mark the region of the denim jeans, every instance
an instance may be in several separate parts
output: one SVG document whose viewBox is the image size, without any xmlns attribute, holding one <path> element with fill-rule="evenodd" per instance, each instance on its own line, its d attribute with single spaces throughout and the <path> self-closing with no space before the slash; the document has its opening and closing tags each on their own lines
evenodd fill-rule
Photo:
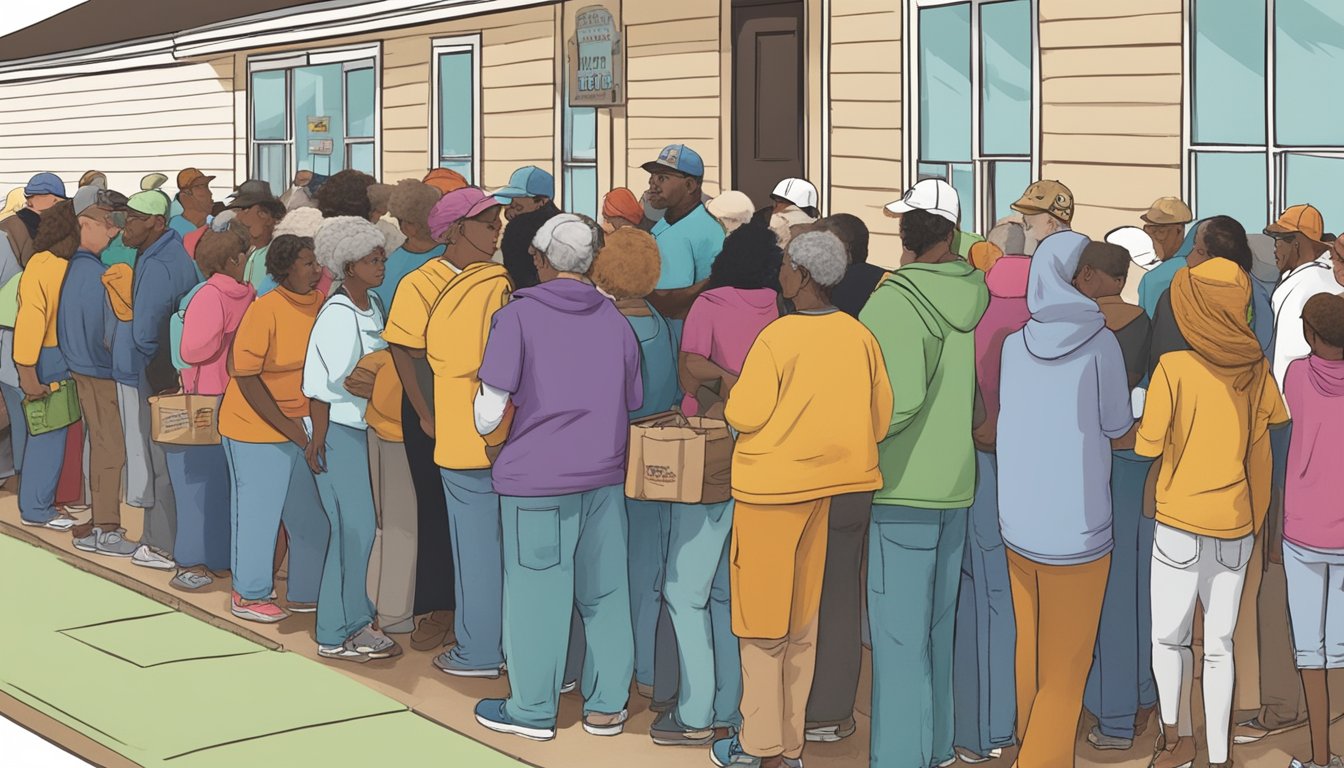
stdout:
<svg viewBox="0 0 1344 768">
<path fill-rule="evenodd" d="M 24 469 L 20 477 L 19 504 L 22 519 L 28 522 L 42 524 L 58 516 L 55 502 L 66 451 L 67 428 L 61 428 L 38 435 L 27 435 L 23 451 L 22 465 Z M 45 385 L 62 380 L 70 376 L 63 357 L 57 347 L 43 347 L 35 367 L 38 380 Z M 26 421 L 21 416 L 16 422 L 26 432 Z"/>
<path fill-rule="evenodd" d="M 682 724 L 694 729 L 734 725 L 740 722 L 738 708 L 742 692 L 741 669 L 737 637 L 732 633 L 728 567 L 729 537 L 732 528 L 733 506 L 732 500 L 715 504 L 671 504 L 671 520 L 664 596 L 677 639 L 679 659 L 678 717 Z"/>
<path fill-rule="evenodd" d="M 870 534 L 870 556 L 868 576 L 868 602 L 872 636 L 873 688 L 870 764 L 872 768 L 905 768 L 936 765 L 953 758 L 953 681 L 952 662 L 956 608 L 967 525 L 967 509 L 922 509 L 874 504 Z"/>
<path fill-rule="evenodd" d="M 671 515 L 669 503 L 627 499 L 628 537 L 628 556 L 631 610 L 635 645 L 635 679 L 642 685 L 653 686 L 655 681 L 655 666 L 654 659 L 657 629 L 663 602 L 663 590 L 670 532 Z"/>
<path fill-rule="evenodd" d="M 456 662 L 470 669 L 498 669 L 503 661 L 502 630 L 503 571 L 499 496 L 493 490 L 490 469 L 456 470 L 440 468 L 440 472 L 446 500 L 455 571 L 456 609 L 454 617 L 456 644 L 449 652 Z"/>
<path fill-rule="evenodd" d="M 1016 709 L 1015 664 L 1016 630 L 1006 553 L 999 525 L 997 486 L 997 462 L 995 454 L 977 450 L 977 491 L 968 513 L 966 542 L 961 567 L 961 584 L 957 608 L 953 668 L 954 682 L 953 699 L 955 715 L 954 745 L 980 755 L 988 755 L 993 749 L 1007 747 L 1015 741 Z"/>
<path fill-rule="evenodd" d="M 316 484 L 330 529 L 319 589 L 316 622 L 316 640 L 322 646 L 337 646 L 372 622 L 375 614 L 367 589 L 368 567 L 376 529 L 376 522 L 370 478 L 367 431 L 330 422 L 326 438 L 326 471 L 316 476 Z"/>
<path fill-rule="evenodd" d="M 292 602 L 317 603 L 330 530 L 313 476 L 300 449 L 293 442 L 271 443 L 251 443 L 224 438 L 222 442 L 227 456 L 231 480 L 230 516 L 232 529 L 231 558 L 234 591 L 247 600 L 266 600 L 272 591 L 275 550 L 279 527 L 283 520 L 288 538 L 289 564 L 286 598 Z"/>
<path fill-rule="evenodd" d="M 163 449 L 177 510 L 177 524 L 173 556 L 180 567 L 204 566 L 211 570 L 226 570 L 230 568 L 231 536 L 230 511 L 230 478 L 226 454 L 222 445 L 163 445 Z"/>
<path fill-rule="evenodd" d="M 590 491 L 552 497 L 500 497 L 504 567 L 504 651 L 509 670 L 510 695 L 505 706 L 509 717 L 524 726 L 549 728 L 555 725 L 569 641 L 571 616 L 576 605 L 582 618 L 587 641 L 581 684 L 586 713 L 619 713 L 626 708 L 633 669 L 633 640 L 629 609 L 626 516 L 623 487 L 615 484 Z"/>
<path fill-rule="evenodd" d="M 862 665 L 861 618 L 865 594 L 862 578 L 872 509 L 873 492 L 842 494 L 832 498 L 829 512 L 825 572 L 819 611 L 815 673 L 806 708 L 806 724 L 809 729 L 815 727 L 840 726 L 853 718 Z"/>
<path fill-rule="evenodd" d="M 1157 704 L 1157 693 L 1152 674 L 1151 565 L 1155 521 L 1143 516 L 1143 497 L 1145 482 L 1152 462 L 1128 450 L 1114 453 L 1111 475 L 1114 543 L 1093 662 L 1084 697 L 1085 707 L 1096 716 L 1102 733 L 1115 738 L 1133 739 L 1138 709 Z"/>
<path fill-rule="evenodd" d="M 10 440 L 13 459 L 13 468 L 15 473 L 22 473 L 23 457 L 28 434 L 26 422 L 22 409 L 23 393 L 19 387 L 6 384 L 0 384 L 0 394 L 3 398 L 10 422 Z"/>
</svg>

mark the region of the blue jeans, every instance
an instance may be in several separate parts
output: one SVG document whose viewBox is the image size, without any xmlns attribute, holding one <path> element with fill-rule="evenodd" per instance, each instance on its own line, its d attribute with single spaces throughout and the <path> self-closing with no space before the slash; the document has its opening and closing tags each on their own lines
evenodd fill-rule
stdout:
<svg viewBox="0 0 1344 768">
<path fill-rule="evenodd" d="M 288 537 L 289 561 L 286 598 L 292 602 L 317 603 L 330 530 L 315 483 L 302 451 L 293 443 L 251 443 L 224 438 L 222 442 L 227 456 L 231 480 L 230 516 L 232 528 L 231 557 L 234 591 L 247 600 L 267 600 L 272 590 L 275 549 L 280 523 L 284 523 Z"/>
<path fill-rule="evenodd" d="M 456 609 L 454 617 L 456 644 L 449 652 L 456 662 L 470 669 L 498 669 L 503 661 L 502 628 L 503 572 L 499 497 L 493 490 L 490 469 L 454 470 L 440 468 L 446 502 L 453 556 Z"/>
<path fill-rule="evenodd" d="M 670 503 L 626 499 L 628 525 L 628 559 L 631 609 L 635 646 L 635 679 L 642 685 L 653 686 L 655 677 L 654 652 L 659 616 L 663 601 L 663 593 L 671 520 Z"/>
<path fill-rule="evenodd" d="M 961 585 L 957 608 L 953 667 L 955 724 L 954 745 L 983 756 L 1014 743 L 1016 713 L 1015 664 L 1016 630 L 1006 555 L 999 524 L 997 489 L 997 462 L 995 454 L 977 450 L 977 483 L 975 497 L 968 513 L 966 543 L 961 568 Z"/>
<path fill-rule="evenodd" d="M 1136 715 L 1140 708 L 1156 706 L 1158 698 L 1152 672 L 1151 567 L 1155 521 L 1143 516 L 1143 497 L 1145 482 L 1152 462 L 1128 450 L 1113 453 L 1111 480 L 1114 542 L 1093 660 L 1084 695 L 1084 706 L 1096 716 L 1102 733 L 1115 738 L 1133 739 Z"/>
<path fill-rule="evenodd" d="M 967 525 L 967 509 L 936 510 L 874 504 L 870 532 L 870 556 L 868 576 L 868 601 L 872 638 L 873 688 L 870 768 L 929 768 L 953 758 L 952 661 L 956 608 Z"/>
<path fill-rule="evenodd" d="M 202 566 L 217 571 L 230 569 L 231 535 L 230 512 L 230 478 L 226 453 L 222 445 L 196 445 L 188 446 L 162 445 L 176 505 L 177 523 L 173 552 L 174 558 L 180 567 Z"/>
<path fill-rule="evenodd" d="M 23 391 L 18 387 L 0 383 L 0 394 L 3 398 L 10 421 L 11 447 L 13 458 L 14 473 L 21 473 L 26 442 L 28 438 L 26 420 L 22 409 Z"/>
<path fill-rule="evenodd" d="M 326 471 L 316 476 L 316 485 L 330 529 L 319 589 L 316 619 L 316 641 L 323 646 L 337 646 L 373 621 L 375 612 L 367 590 L 368 568 L 376 530 L 376 522 L 369 469 L 367 431 L 330 422 L 326 438 Z"/>
<path fill-rule="evenodd" d="M 587 713 L 617 714 L 626 708 L 633 669 L 633 641 L 629 610 L 626 517 L 623 486 L 617 485 L 556 497 L 500 497 L 504 566 L 504 650 L 509 669 L 510 695 L 505 706 L 509 717 L 527 727 L 554 728 L 564 674 L 572 610 L 577 606 L 587 638 L 581 685 Z"/>
<path fill-rule="evenodd" d="M 732 500 L 715 504 L 672 504 L 666 579 L 663 592 L 677 639 L 680 667 L 677 708 L 679 722 L 693 729 L 735 725 L 741 721 L 738 711 L 742 693 L 742 680 L 738 641 L 732 631 L 728 561 L 733 512 Z"/>
<path fill-rule="evenodd" d="M 55 498 L 64 459 L 67 428 L 61 428 L 38 435 L 27 435 L 23 451 L 22 465 L 26 470 L 20 475 L 19 506 L 22 519 L 30 523 L 44 524 L 59 515 L 55 506 Z M 45 385 L 68 378 L 69 374 L 63 356 L 57 347 L 43 347 L 35 367 L 38 380 Z M 21 416 L 17 421 L 18 426 L 26 432 L 26 420 Z M 21 401 L 18 412 L 22 412 Z"/>
</svg>

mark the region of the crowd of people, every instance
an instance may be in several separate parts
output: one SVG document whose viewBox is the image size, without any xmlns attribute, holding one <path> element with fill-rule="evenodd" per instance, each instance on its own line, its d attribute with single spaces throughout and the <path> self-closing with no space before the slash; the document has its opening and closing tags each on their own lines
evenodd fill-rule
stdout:
<svg viewBox="0 0 1344 768">
<path fill-rule="evenodd" d="M 479 701 L 475 717 L 485 728 L 541 741 L 555 737 L 559 696 L 578 691 L 588 734 L 622 733 L 632 689 L 659 713 L 649 732 L 658 746 L 707 746 L 716 766 L 799 768 L 805 745 L 853 736 L 863 647 L 872 649 L 871 766 L 928 768 L 1009 758 L 1022 768 L 1072 766 L 1082 708 L 1096 716 L 1089 748 L 1128 750 L 1156 716 L 1161 728 L 1152 766 L 1231 765 L 1230 748 L 1311 720 L 1310 766 L 1332 766 L 1326 670 L 1344 666 L 1344 476 L 1334 470 L 1344 428 L 1344 250 L 1310 204 L 1290 207 L 1259 236 L 1225 215 L 1197 221 L 1180 198 L 1159 198 L 1140 221 L 1094 240 L 1073 230 L 1074 196 L 1060 181 L 1036 181 L 984 237 L 963 230 L 957 191 L 940 179 L 921 180 L 885 211 L 900 220 L 900 268 L 883 269 L 859 217 L 820 211 L 817 189 L 805 179 L 783 179 L 766 202 L 733 190 L 708 198 L 700 155 L 679 143 L 646 164 L 648 191 L 611 190 L 597 220 L 560 211 L 551 174 L 530 165 L 490 192 L 445 169 L 388 186 L 359 171 L 299 175 L 283 196 L 251 179 L 220 204 L 201 170 L 181 170 L 173 197 L 153 173 L 128 197 L 93 170 L 72 186 L 45 172 L 9 196 L 0 236 L 0 374 L 23 524 L 70 533 L 75 549 L 173 573 L 172 586 L 193 591 L 227 578 L 233 615 L 263 624 L 314 612 L 316 655 L 353 664 L 397 657 L 407 642 L 452 677 L 508 678 L 509 696 Z M 630 422 L 670 411 L 725 423 L 732 433 L 731 500 L 692 505 L 626 497 Z M 162 398 L 205 403 L 216 439 L 184 443 L 163 437 Z M 73 387 L 81 416 L 65 427 L 25 423 L 25 412 Z M 1191 707 L 1196 647 L 1201 648 L 1205 744 L 1195 744 Z M 142 537 L 127 539 L 121 503 L 145 510 Z"/>
</svg>

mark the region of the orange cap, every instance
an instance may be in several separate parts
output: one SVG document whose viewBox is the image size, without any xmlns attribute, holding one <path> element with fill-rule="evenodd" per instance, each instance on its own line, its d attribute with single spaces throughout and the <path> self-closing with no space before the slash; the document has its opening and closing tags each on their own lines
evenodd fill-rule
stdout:
<svg viewBox="0 0 1344 768">
<path fill-rule="evenodd" d="M 216 178 L 215 176 L 210 176 L 195 168 L 190 167 L 181 170 L 177 176 L 177 186 L 179 190 L 185 190 L 197 182 L 203 179 L 208 182 Z"/>
<path fill-rule="evenodd" d="M 436 189 L 443 195 L 469 186 L 467 180 L 459 173 L 450 169 L 442 168 L 432 169 L 424 178 L 422 182 Z"/>
<path fill-rule="evenodd" d="M 1319 210 L 1310 205 L 1295 205 L 1286 209 L 1276 222 L 1265 228 L 1264 233 L 1270 235 L 1281 235 L 1295 233 L 1299 233 L 1316 242 L 1321 242 L 1324 234 L 1323 217 Z"/>
</svg>

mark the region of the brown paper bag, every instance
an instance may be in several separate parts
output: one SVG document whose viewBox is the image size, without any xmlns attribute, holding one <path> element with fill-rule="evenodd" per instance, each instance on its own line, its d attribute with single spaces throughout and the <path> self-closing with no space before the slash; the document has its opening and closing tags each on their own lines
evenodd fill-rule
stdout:
<svg viewBox="0 0 1344 768">
<path fill-rule="evenodd" d="M 692 504 L 722 502 L 730 498 L 733 441 L 726 424 L 718 420 L 683 416 L 678 412 L 669 412 L 649 417 L 631 425 L 625 495 L 634 499 Z"/>
<path fill-rule="evenodd" d="M 218 411 L 221 397 L 215 396 L 179 393 L 149 397 L 151 412 L 151 439 L 156 442 L 174 445 L 215 445 L 221 442 L 218 426 Z"/>
</svg>

